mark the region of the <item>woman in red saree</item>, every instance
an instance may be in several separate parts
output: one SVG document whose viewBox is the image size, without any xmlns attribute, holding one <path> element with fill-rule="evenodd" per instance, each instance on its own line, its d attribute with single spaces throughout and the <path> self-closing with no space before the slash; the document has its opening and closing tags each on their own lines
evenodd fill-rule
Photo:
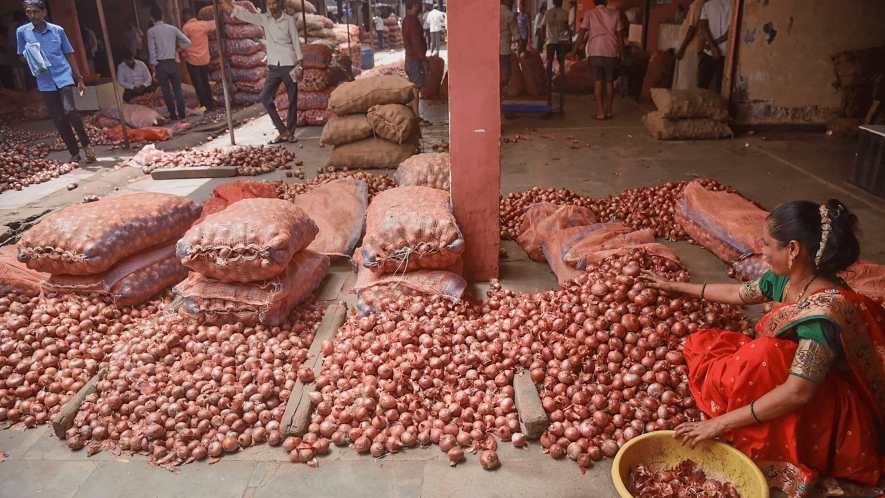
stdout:
<svg viewBox="0 0 885 498">
<path fill-rule="evenodd" d="M 877 485 L 885 468 L 880 442 L 885 411 L 885 310 L 881 305 L 853 292 L 836 274 L 853 264 L 860 254 L 855 232 L 857 219 L 836 199 L 820 205 L 810 201 L 797 201 L 780 206 L 770 214 L 763 230 L 764 253 L 772 269 L 762 277 L 743 284 L 697 284 L 670 282 L 652 274 L 645 275 L 652 287 L 730 304 L 759 304 L 773 300 L 775 307 L 757 325 L 755 338 L 720 330 L 702 330 L 692 335 L 684 346 L 691 391 L 707 420 L 685 423 L 677 427 L 675 436 L 695 445 L 701 440 L 721 436 L 756 462 L 772 487 L 779 487 L 792 498 L 806 496 L 821 475 L 868 485 Z"/>
</svg>

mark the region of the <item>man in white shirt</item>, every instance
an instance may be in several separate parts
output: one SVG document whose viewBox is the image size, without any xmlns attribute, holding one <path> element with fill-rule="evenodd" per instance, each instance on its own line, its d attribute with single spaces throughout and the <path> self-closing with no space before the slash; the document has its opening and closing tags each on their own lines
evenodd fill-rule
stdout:
<svg viewBox="0 0 885 498">
<path fill-rule="evenodd" d="M 179 53 L 190 47 L 191 42 L 178 28 L 163 22 L 163 10 L 155 5 L 149 12 L 154 24 L 147 32 L 149 53 L 149 61 L 154 69 L 154 78 L 159 83 L 168 112 L 172 121 L 186 121 L 185 107 L 179 67 L 177 59 Z"/>
<path fill-rule="evenodd" d="M 157 89 L 157 85 L 153 83 L 151 75 L 146 65 L 142 61 L 134 59 L 134 55 L 127 47 L 122 54 L 123 62 L 117 67 L 117 76 L 119 84 L 124 88 L 123 99 L 127 102 L 138 96 L 148 93 L 152 93 Z"/>
<path fill-rule="evenodd" d="M 500 80 L 501 88 L 509 84 L 512 73 L 511 55 L 512 53 L 512 44 L 520 39 L 517 19 L 511 8 L 512 0 L 501 0 L 500 33 Z"/>
<path fill-rule="evenodd" d="M 269 144 L 276 144 L 288 141 L 293 144 L 299 140 L 294 136 L 297 125 L 297 99 L 298 85 L 290 74 L 297 66 L 300 70 L 303 66 L 303 55 L 294 18 L 283 11 L 284 5 L 283 0 L 267 0 L 267 13 L 252 13 L 233 5 L 230 0 L 220 0 L 224 7 L 232 11 L 231 16 L 249 23 L 261 26 L 264 30 L 267 47 L 267 56 L 268 72 L 260 98 L 279 133 Z M 285 86 L 290 105 L 286 124 L 282 122 L 274 102 L 275 97 L 281 83 Z"/>
<path fill-rule="evenodd" d="M 373 20 L 375 27 L 376 34 L 378 41 L 378 49 L 383 51 L 384 33 L 384 22 L 380 11 L 377 11 L 375 16 Z"/>
<path fill-rule="evenodd" d="M 709 0 L 704 4 L 701 14 L 699 28 L 707 41 L 707 47 L 701 56 L 698 68 L 698 84 L 700 88 L 710 89 L 719 93 L 721 89 L 727 43 L 732 16 L 732 0 Z"/>
<path fill-rule="evenodd" d="M 429 50 L 432 55 L 439 54 L 441 45 L 441 30 L 446 17 L 444 13 L 439 10 L 439 4 L 435 4 L 432 10 L 427 15 L 426 20 L 429 30 L 430 37 L 429 40 Z"/>
</svg>

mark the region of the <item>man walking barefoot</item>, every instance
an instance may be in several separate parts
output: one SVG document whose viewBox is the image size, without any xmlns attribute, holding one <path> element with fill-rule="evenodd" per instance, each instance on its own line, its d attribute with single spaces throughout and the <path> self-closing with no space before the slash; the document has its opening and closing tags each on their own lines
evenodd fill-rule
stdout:
<svg viewBox="0 0 885 498">
<path fill-rule="evenodd" d="M 38 44 L 50 66 L 46 71 L 36 77 L 38 88 L 41 92 L 55 126 L 71 155 L 70 162 L 81 161 L 75 130 L 85 151 L 87 163 L 95 162 L 96 158 L 79 112 L 76 107 L 73 94 L 75 81 L 81 95 L 85 90 L 83 79 L 73 55 L 74 51 L 66 34 L 62 27 L 45 21 L 47 10 L 42 0 L 28 0 L 23 3 L 23 8 L 31 23 L 20 26 L 16 31 L 17 53 L 24 59 L 25 49 L 28 44 Z"/>
</svg>

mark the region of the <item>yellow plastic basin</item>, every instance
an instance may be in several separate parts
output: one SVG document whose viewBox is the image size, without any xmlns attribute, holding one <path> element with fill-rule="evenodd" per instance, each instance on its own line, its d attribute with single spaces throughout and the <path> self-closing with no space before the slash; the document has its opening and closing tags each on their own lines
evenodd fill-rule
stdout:
<svg viewBox="0 0 885 498">
<path fill-rule="evenodd" d="M 635 469 L 638 464 L 644 464 L 652 470 L 657 471 L 674 467 L 683 460 L 690 459 L 697 463 L 698 467 L 705 472 L 708 478 L 731 482 L 743 498 L 769 498 L 769 487 L 761 471 L 748 456 L 729 445 L 716 441 L 708 440 L 702 441 L 693 451 L 687 443 L 684 447 L 679 444 L 681 440 L 672 438 L 675 431 L 658 431 L 639 436 L 626 443 L 616 455 L 612 468 L 612 478 L 621 498 L 633 498 L 627 489 L 630 469 Z"/>
</svg>

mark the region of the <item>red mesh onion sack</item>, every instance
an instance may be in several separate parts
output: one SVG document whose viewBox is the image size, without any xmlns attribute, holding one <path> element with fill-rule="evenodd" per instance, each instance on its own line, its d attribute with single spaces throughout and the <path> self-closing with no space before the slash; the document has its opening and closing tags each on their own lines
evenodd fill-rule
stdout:
<svg viewBox="0 0 885 498">
<path fill-rule="evenodd" d="M 421 90 L 421 98 L 435 98 L 439 97 L 441 84 L 445 70 L 445 62 L 440 56 L 428 56 L 429 66 L 429 71 L 427 72 L 425 85 Z"/>
<path fill-rule="evenodd" d="M 298 87 L 299 91 L 321 91 L 329 86 L 329 73 L 324 69 L 309 68 L 304 70 L 303 74 L 300 81 L 298 81 Z"/>
<path fill-rule="evenodd" d="M 261 323 L 272 326 L 280 325 L 285 320 L 292 308 L 306 300 L 319 285 L 328 273 L 330 266 L 330 258 L 305 249 L 294 256 L 281 274 L 266 280 L 247 283 L 227 283 L 192 272 L 187 279 L 174 287 L 172 291 L 184 299 L 178 312 L 183 316 L 203 323 L 216 324 L 240 322 L 250 325 Z"/>
<path fill-rule="evenodd" d="M 463 268 L 463 261 L 459 258 L 455 264 L 443 270 L 418 270 L 394 275 L 373 273 L 363 266 L 359 250 L 352 261 L 358 274 L 357 280 L 353 287 L 353 291 L 358 297 L 357 311 L 362 317 L 381 311 L 381 303 L 386 299 L 395 301 L 403 297 L 412 297 L 421 296 L 425 297 L 440 296 L 453 301 L 458 301 L 466 288 L 467 282 L 461 275 Z"/>
<path fill-rule="evenodd" d="M 312 68 L 323 69 L 327 68 L 332 61 L 332 52 L 330 48 L 321 44 L 304 44 L 301 46 L 304 57 L 303 62 L 303 66 L 305 69 Z"/>
<path fill-rule="evenodd" d="M 117 306 L 131 306 L 145 302 L 155 295 L 185 279 L 189 272 L 175 255 L 175 245 L 170 243 L 149 249 L 123 259 L 106 272 L 89 276 L 52 275 L 41 282 L 43 293 L 48 296 L 76 293 L 110 298 Z"/>
<path fill-rule="evenodd" d="M 708 190 L 696 182 L 690 182 L 683 191 L 683 197 L 677 206 L 677 214 L 692 221 L 696 226 L 688 224 L 687 233 L 710 249 L 726 262 L 736 261 L 742 256 L 748 257 L 754 254 L 761 254 L 763 249 L 762 228 L 769 213 L 738 194 L 723 192 L 715 192 Z M 710 236 L 725 244 L 725 249 L 719 244 L 703 244 L 710 239 L 697 233 L 698 227 Z M 705 240 L 698 239 L 694 236 L 697 235 Z M 736 251 L 738 257 L 733 256 Z"/>
<path fill-rule="evenodd" d="M 450 191 L 450 153 L 421 153 L 404 160 L 397 169 L 394 178 L 399 186 L 421 186 Z"/>
<path fill-rule="evenodd" d="M 574 235 L 562 248 L 562 259 L 568 264 L 581 270 L 588 266 L 588 255 L 601 251 L 642 244 L 655 243 L 655 232 L 652 228 L 634 231 L 629 227 L 620 222 L 611 223 L 599 223 L 586 227 L 580 232 Z"/>
<path fill-rule="evenodd" d="M 548 240 L 552 234 L 565 228 L 574 227 L 585 227 L 596 223 L 596 218 L 592 211 L 583 207 L 572 205 L 559 206 L 546 202 L 530 205 L 526 210 L 526 214 L 520 228 L 520 234 L 517 241 L 534 261 L 545 261 L 540 245 L 543 241 Z"/>
<path fill-rule="evenodd" d="M 306 110 L 315 109 L 324 110 L 327 108 L 329 101 L 329 96 L 332 92 L 333 88 L 327 88 L 326 90 L 315 92 L 298 92 L 297 101 L 297 110 Z"/>
<path fill-rule="evenodd" d="M 368 208 L 366 234 L 364 238 L 361 256 L 365 266 L 374 272 L 397 273 L 424 268 L 444 268 L 454 263 L 464 251 L 464 241 L 452 211 L 450 196 L 441 190 L 426 187 L 408 186 L 391 189 L 377 194 Z"/>
<path fill-rule="evenodd" d="M 200 9 L 197 16 L 199 20 L 215 20 L 214 6 L 210 5 Z M 253 13 L 257 13 L 258 11 L 250 1 L 235 1 L 233 4 L 247 11 Z M 246 22 L 236 18 L 231 17 L 231 12 L 226 9 L 223 9 L 223 13 L 225 21 L 225 24 L 245 24 Z"/>
<path fill-rule="evenodd" d="M 29 268 L 25 264 L 17 260 L 18 250 L 15 246 L 8 246 L 0 248 L 0 297 L 9 294 L 27 295 L 33 297 L 40 295 L 41 291 L 40 282 L 50 276 L 50 274 L 36 271 Z"/>
<path fill-rule="evenodd" d="M 508 84 L 502 87 L 502 95 L 506 97 L 516 97 L 526 93 L 524 78 L 522 70 L 519 63 L 519 59 L 515 53 L 510 53 L 511 65 L 511 76 Z"/>
<path fill-rule="evenodd" d="M 293 203 L 302 209 L 317 224 L 319 232 L 307 249 L 330 256 L 333 260 L 341 256 L 350 256 L 364 232 L 368 202 L 368 185 L 362 180 L 346 178 L 324 184 L 308 193 L 296 196 Z"/>
<path fill-rule="evenodd" d="M 860 260 L 840 274 L 854 291 L 881 302 L 885 299 L 885 265 L 877 265 L 864 260 Z"/>
<path fill-rule="evenodd" d="M 266 60 L 265 62 L 266 54 L 262 51 L 258 51 L 249 55 L 235 54 L 231 55 L 230 60 L 230 66 L 237 68 L 252 68 L 266 65 Z"/>
<path fill-rule="evenodd" d="M 171 194 L 151 193 L 137 193 L 71 206 L 48 217 L 23 235 L 18 244 L 20 262 L 26 262 L 29 268 L 53 274 L 91 275 L 108 270 L 116 263 L 126 257 L 159 244 L 179 237 L 199 218 L 202 208 L 191 200 Z"/>
<path fill-rule="evenodd" d="M 223 211 L 209 216 L 200 224 L 192 228 L 178 241 L 176 253 L 184 265 L 206 276 L 215 278 L 225 282 L 249 282 L 269 279 L 281 273 L 287 266 L 295 253 L 304 249 L 313 241 L 319 229 L 303 210 L 284 200 L 257 198 L 243 200 L 232 204 Z"/>
<path fill-rule="evenodd" d="M 308 125 L 315 126 L 323 126 L 336 115 L 332 111 L 317 109 L 312 109 L 310 110 L 304 111 L 304 118 Z"/>
<path fill-rule="evenodd" d="M 522 75 L 526 93 L 533 96 L 542 96 L 547 94 L 547 86 L 546 69 L 539 53 L 535 49 L 530 49 L 524 56 L 519 58 L 519 64 Z"/>
</svg>

